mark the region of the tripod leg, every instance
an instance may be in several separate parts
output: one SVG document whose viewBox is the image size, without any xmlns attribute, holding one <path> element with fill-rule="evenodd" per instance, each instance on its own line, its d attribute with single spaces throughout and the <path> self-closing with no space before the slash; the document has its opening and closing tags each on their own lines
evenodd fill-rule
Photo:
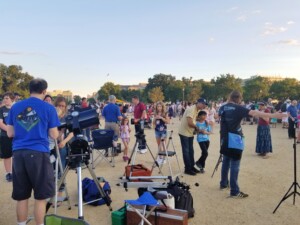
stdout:
<svg viewBox="0 0 300 225">
<path fill-rule="evenodd" d="M 78 193 L 78 219 L 82 219 L 82 220 L 84 219 L 83 212 L 83 208 L 82 191 L 82 186 L 81 169 L 81 165 L 79 164 L 76 168 L 77 173 L 77 177 Z"/>
<path fill-rule="evenodd" d="M 211 178 L 213 177 L 215 173 L 218 169 L 219 164 L 221 163 L 223 158 L 222 159 L 222 154 L 220 154 L 219 158 L 213 172 Z"/>
<path fill-rule="evenodd" d="M 55 141 L 55 145 L 57 157 L 59 169 L 61 173 L 64 173 L 64 170 L 62 164 L 60 152 L 58 146 L 56 139 Z M 69 196 L 66 184 L 64 190 L 66 196 L 65 199 L 65 201 L 66 199 L 68 203 L 68 207 L 69 211 L 71 209 L 71 205 Z M 57 198 L 56 197 L 55 205 L 56 207 L 57 202 Z M 63 181 L 63 184 L 65 184 L 65 178 Z M 60 188 L 60 186 L 57 186 L 57 188 Z M 56 208 L 55 211 L 56 213 Z M 58 171 L 57 169 L 56 171 Z M 58 175 L 57 173 L 56 175 Z"/>
<path fill-rule="evenodd" d="M 153 161 L 157 162 L 156 161 L 152 152 L 149 147 L 147 143 L 146 142 L 146 146 L 149 151 L 151 156 L 153 160 Z M 162 174 L 162 172 L 159 166 L 158 165 L 159 173 Z M 153 168 L 152 169 L 153 171 Z"/>
<path fill-rule="evenodd" d="M 105 202 L 108 207 L 110 211 L 112 211 L 111 202 L 111 200 L 104 191 L 102 187 L 101 187 L 97 178 L 94 172 L 88 163 L 86 165 L 90 173 L 90 174 L 92 177 L 99 191 L 101 196 Z"/>
<path fill-rule="evenodd" d="M 273 212 L 273 214 L 274 214 L 281 204 L 281 203 L 287 199 L 292 193 L 290 195 L 289 193 L 292 188 L 294 185 L 293 183 L 291 186 L 283 197 L 282 199 L 277 206 Z"/>
</svg>

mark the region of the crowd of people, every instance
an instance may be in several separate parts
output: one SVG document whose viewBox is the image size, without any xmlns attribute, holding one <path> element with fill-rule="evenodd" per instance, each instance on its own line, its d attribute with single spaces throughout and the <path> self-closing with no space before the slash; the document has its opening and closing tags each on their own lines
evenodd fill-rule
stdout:
<svg viewBox="0 0 300 225">
<path fill-rule="evenodd" d="M 184 173 L 190 176 L 195 176 L 199 173 L 205 173 L 205 165 L 210 144 L 210 135 L 219 134 L 215 130 L 215 123 L 220 123 L 220 153 L 223 159 L 222 164 L 220 190 L 230 189 L 230 197 L 244 198 L 249 196 L 240 190 L 238 183 L 239 168 L 244 148 L 244 135 L 241 126 L 249 121 L 249 125 L 257 124 L 256 153 L 260 156 L 266 158 L 272 151 L 272 143 L 270 125 L 282 120 L 283 128 L 288 128 L 288 138 L 295 139 L 300 143 L 300 132 L 298 128 L 298 135 L 295 128 L 300 119 L 300 104 L 295 100 L 287 100 L 279 106 L 274 106 L 271 98 L 266 101 L 244 103 L 240 92 L 234 91 L 230 94 L 228 100 L 223 102 L 208 102 L 203 98 L 199 98 L 195 104 L 185 102 L 171 103 L 164 103 L 160 101 L 152 104 L 146 104 L 140 101 L 139 96 L 133 96 L 131 103 L 120 105 L 116 104 L 116 97 L 112 95 L 108 96 L 107 102 L 99 105 L 90 105 L 86 98 L 82 98 L 80 106 L 69 105 L 65 97 L 59 96 L 54 99 L 47 93 L 47 82 L 42 79 L 35 79 L 30 82 L 30 98 L 16 101 L 15 94 L 8 92 L 3 94 L 2 105 L 0 109 L 0 121 L 1 137 L 0 141 L 1 155 L 6 173 L 5 178 L 7 182 L 13 182 L 13 189 L 12 198 L 17 201 L 17 215 L 18 225 L 26 224 L 28 209 L 28 200 L 34 190 L 35 206 L 34 212 L 36 224 L 41 225 L 45 214 L 46 200 L 55 194 L 53 164 L 56 159 L 55 144 L 56 140 L 60 152 L 63 168 L 65 168 L 69 142 L 74 137 L 73 133 L 64 128 L 58 129 L 72 110 L 86 110 L 97 107 L 99 117 L 104 119 L 104 129 L 114 131 L 113 146 L 116 147 L 120 137 L 123 144 L 123 161 L 127 162 L 130 157 L 130 151 L 131 123 L 138 141 L 137 152 L 144 154 L 148 151 L 144 131 L 145 127 L 153 128 L 157 145 L 157 154 L 156 163 L 161 164 L 165 163 L 162 147 L 165 143 L 167 135 L 167 127 L 176 117 L 180 122 L 178 132 L 182 150 Z M 202 154 L 197 161 L 194 157 L 194 139 L 195 135 Z M 88 127 L 84 132 L 88 141 L 92 142 L 91 131 Z M 62 197 L 64 189 L 63 185 L 57 194 Z M 50 162 L 51 155 L 55 158 Z"/>
</svg>

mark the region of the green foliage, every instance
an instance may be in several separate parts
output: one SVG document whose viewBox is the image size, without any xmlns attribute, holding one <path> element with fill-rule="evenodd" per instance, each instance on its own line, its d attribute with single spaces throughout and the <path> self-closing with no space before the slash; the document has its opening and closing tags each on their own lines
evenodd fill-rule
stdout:
<svg viewBox="0 0 300 225">
<path fill-rule="evenodd" d="M 220 98 L 227 99 L 228 95 L 234 90 L 236 90 L 242 92 L 242 80 L 239 78 L 235 78 L 235 76 L 230 74 L 225 74 L 227 75 L 221 75 L 215 79 L 212 79 L 211 82 L 214 86 L 214 90 L 218 99 Z"/>
<path fill-rule="evenodd" d="M 260 100 L 270 96 L 269 91 L 271 84 L 271 83 L 268 78 L 263 77 L 259 76 L 254 76 L 245 82 L 244 91 L 244 96 L 243 96 L 245 100 Z"/>
<path fill-rule="evenodd" d="M 293 78 L 287 78 L 281 81 L 276 81 L 271 85 L 270 90 L 270 94 L 271 92 L 273 96 L 279 99 L 283 100 L 287 98 L 294 99 L 299 99 L 300 97 L 300 82 Z"/>
<path fill-rule="evenodd" d="M 182 81 L 181 80 L 177 80 L 175 81 L 170 83 L 165 89 L 165 100 L 167 101 L 176 102 L 178 100 L 182 100 L 183 98 L 183 89 L 184 85 Z"/>
<path fill-rule="evenodd" d="M 96 102 L 97 101 L 93 98 L 89 98 L 86 100 L 90 103 L 88 104 L 95 104 Z"/>
<path fill-rule="evenodd" d="M 1 94 L 2 94 L 9 91 L 10 92 L 17 92 L 25 98 L 29 97 L 29 84 L 33 77 L 27 73 L 23 73 L 22 71 L 22 67 L 20 66 L 15 65 L 5 66 L 4 64 L 0 64 L 0 76 L 1 80 L 0 82 L 1 90 Z"/>
<path fill-rule="evenodd" d="M 115 95 L 117 99 L 121 97 L 121 92 L 120 85 L 115 85 L 114 83 L 110 82 L 106 82 L 101 88 L 98 92 L 98 100 L 103 101 L 109 100 L 108 99 L 109 95 Z"/>
<path fill-rule="evenodd" d="M 75 104 L 79 104 L 81 101 L 81 97 L 79 95 L 75 95 L 73 96 L 74 102 Z"/>
<path fill-rule="evenodd" d="M 159 101 L 163 101 L 164 99 L 164 95 L 161 89 L 161 87 L 154 87 L 154 88 L 150 90 L 148 96 L 149 94 L 149 99 L 150 99 L 152 103 Z"/>
</svg>

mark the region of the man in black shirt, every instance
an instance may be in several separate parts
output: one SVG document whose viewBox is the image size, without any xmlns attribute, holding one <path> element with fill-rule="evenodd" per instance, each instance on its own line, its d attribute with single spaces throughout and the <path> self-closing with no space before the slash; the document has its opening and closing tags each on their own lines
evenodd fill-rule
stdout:
<svg viewBox="0 0 300 225">
<path fill-rule="evenodd" d="M 230 95 L 227 104 L 220 107 L 219 111 L 219 115 L 221 119 L 221 153 L 223 156 L 221 176 L 220 187 L 221 190 L 227 189 L 230 185 L 230 196 L 237 198 L 243 198 L 248 197 L 248 195 L 240 191 L 238 183 L 238 176 L 239 172 L 240 162 L 244 148 L 244 136 L 242 131 L 241 122 L 243 118 L 249 115 L 255 117 L 283 118 L 283 114 L 277 113 L 274 114 L 261 112 L 256 110 L 251 110 L 244 107 L 240 105 L 242 98 L 241 93 L 237 91 L 233 91 Z M 230 169 L 230 181 L 228 181 L 228 175 Z"/>
</svg>

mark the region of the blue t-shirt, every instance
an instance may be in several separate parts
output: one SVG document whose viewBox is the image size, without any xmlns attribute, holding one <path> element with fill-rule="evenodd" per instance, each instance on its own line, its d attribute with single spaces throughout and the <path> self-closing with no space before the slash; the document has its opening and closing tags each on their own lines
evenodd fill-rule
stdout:
<svg viewBox="0 0 300 225">
<path fill-rule="evenodd" d="M 292 105 L 291 105 L 287 108 L 287 112 L 289 112 L 292 117 L 296 119 L 297 117 L 297 107 Z"/>
<path fill-rule="evenodd" d="M 13 126 L 14 128 L 13 151 L 24 149 L 33 150 L 43 152 L 49 152 L 49 145 L 48 132 L 50 128 L 58 127 L 60 123 L 57 113 L 54 107 L 48 103 L 34 97 L 27 98 L 28 99 L 15 103 L 12 107 L 9 113 L 7 124 Z"/>
<path fill-rule="evenodd" d="M 118 122 L 118 117 L 121 116 L 122 116 L 120 110 L 120 108 L 116 105 L 112 103 L 108 103 L 103 109 L 102 115 L 105 119 L 105 122 Z"/>
<path fill-rule="evenodd" d="M 206 123 L 205 121 L 201 123 L 202 122 L 197 121 L 196 124 L 196 125 L 200 130 L 204 130 L 208 132 L 212 131 L 211 130 L 211 126 Z M 197 141 L 200 142 L 209 141 L 209 136 L 208 134 L 198 133 L 197 137 Z"/>
</svg>

